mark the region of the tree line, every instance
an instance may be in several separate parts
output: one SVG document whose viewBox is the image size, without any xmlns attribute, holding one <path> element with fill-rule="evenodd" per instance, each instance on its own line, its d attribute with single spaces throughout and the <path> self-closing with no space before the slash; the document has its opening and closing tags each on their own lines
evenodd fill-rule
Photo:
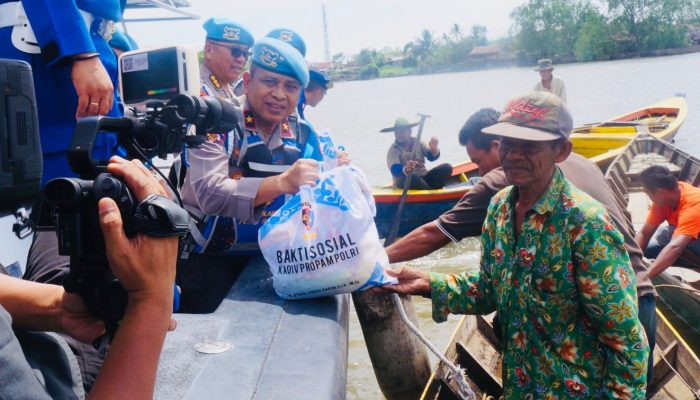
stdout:
<svg viewBox="0 0 700 400">
<path fill-rule="evenodd" d="M 550 58 L 558 62 L 606 60 L 648 54 L 658 50 L 684 47 L 691 44 L 700 37 L 700 0 L 529 0 L 511 12 L 511 24 L 508 36 L 492 41 L 487 40 L 487 27 L 477 24 L 466 30 L 457 23 L 452 24 L 446 32 L 438 35 L 426 29 L 401 48 L 364 49 L 352 59 L 341 53 L 335 55 L 333 60 L 338 65 L 352 71 L 356 78 L 363 79 L 484 67 L 484 58 L 469 56 L 475 46 L 496 45 L 501 57 L 523 65 L 531 65 L 541 58 Z"/>
</svg>

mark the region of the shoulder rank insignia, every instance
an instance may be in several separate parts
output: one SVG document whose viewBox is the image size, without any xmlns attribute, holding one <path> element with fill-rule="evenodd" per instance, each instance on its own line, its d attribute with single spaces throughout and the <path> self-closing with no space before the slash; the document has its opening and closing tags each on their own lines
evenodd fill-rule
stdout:
<svg viewBox="0 0 700 400">
<path fill-rule="evenodd" d="M 286 119 L 281 123 L 280 128 L 280 137 L 284 139 L 294 139 L 294 135 L 291 130 L 290 127 L 289 121 Z"/>
<path fill-rule="evenodd" d="M 209 78 L 211 82 L 212 82 L 216 89 L 220 89 L 221 87 L 221 86 L 218 80 L 214 74 L 211 74 Z"/>
<path fill-rule="evenodd" d="M 252 111 L 248 110 L 244 110 L 244 124 L 246 129 L 249 129 L 254 130 L 255 128 L 255 119 Z"/>
</svg>

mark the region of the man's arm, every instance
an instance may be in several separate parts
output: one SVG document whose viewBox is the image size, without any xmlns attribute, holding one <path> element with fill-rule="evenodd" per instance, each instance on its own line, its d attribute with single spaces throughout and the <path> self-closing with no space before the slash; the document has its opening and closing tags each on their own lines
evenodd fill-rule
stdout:
<svg viewBox="0 0 700 400">
<path fill-rule="evenodd" d="M 176 237 L 158 238 L 139 234 L 131 239 L 127 238 L 123 229 L 121 216 L 115 202 L 107 197 L 99 201 L 100 223 L 104 235 L 110 268 L 128 292 L 128 304 L 118 330 L 112 342 L 104 364 L 90 393 L 90 398 L 152 398 L 154 389 L 157 367 L 165 336 L 170 325 L 178 241 Z M 124 179 L 139 201 L 151 194 L 165 195 L 164 191 L 148 170 L 140 162 L 130 162 L 113 158 L 113 162 L 108 167 L 108 171 Z"/>
<path fill-rule="evenodd" d="M 569 226 L 569 230 L 578 230 L 583 233 L 574 239 L 573 248 L 577 284 L 582 308 L 598 333 L 597 339 L 602 343 L 607 355 L 607 362 L 604 379 L 604 387 L 609 388 L 609 397 L 613 397 L 616 390 L 625 387 L 631 392 L 630 398 L 640 398 L 646 386 L 646 375 L 649 346 L 638 318 L 636 283 L 635 275 L 624 247 L 622 235 L 615 229 L 612 222 L 598 217 L 590 217 L 579 226 Z"/>
<path fill-rule="evenodd" d="M 62 60 L 73 58 L 80 58 L 95 53 L 96 49 L 87 26 L 74 0 L 23 0 L 22 2 L 41 50 L 42 57 L 49 66 L 57 65 Z M 111 109 L 114 101 L 113 84 L 108 74 L 99 58 L 91 58 L 86 60 L 73 62 L 71 76 L 74 86 L 79 98 L 76 113 L 76 118 L 92 115 L 106 115 Z M 118 21 L 119 11 L 118 7 L 114 12 L 113 19 Z"/>
<path fill-rule="evenodd" d="M 451 241 L 437 226 L 435 221 L 431 221 L 414 230 L 389 246 L 386 250 L 390 263 L 394 263 L 416 259 L 427 255 L 443 247 Z"/>
<path fill-rule="evenodd" d="M 635 240 L 643 252 L 646 251 L 649 241 L 657 229 L 659 225 L 655 224 L 645 223 L 643 226 L 635 236 Z"/>
<path fill-rule="evenodd" d="M 209 215 L 220 215 L 238 218 L 243 221 L 253 221 L 255 217 L 255 208 L 283 194 L 296 193 L 300 185 L 307 184 L 313 185 L 318 177 L 318 168 L 315 160 L 305 159 L 298 160 L 285 172 L 276 176 L 264 178 L 243 177 L 238 179 L 229 178 L 229 157 L 224 146 L 224 135 L 217 135 L 196 148 L 188 149 L 188 157 L 189 165 L 182 190 L 185 201 L 190 203 L 194 202 L 200 210 Z"/>
<path fill-rule="evenodd" d="M 387 285 L 373 289 L 377 292 L 392 292 L 423 295 L 430 294 L 432 302 L 432 312 L 433 320 L 437 322 L 445 321 L 449 313 L 460 314 L 488 314 L 496 309 L 496 305 L 493 295 L 492 268 L 493 264 L 489 250 L 482 251 L 480 270 L 459 274 L 451 274 L 429 273 L 412 268 L 402 267 L 394 271 L 389 269 L 389 274 L 398 277 L 398 285 Z M 481 239 L 482 249 L 490 249 L 494 243 L 495 233 L 493 223 L 482 234 Z"/>
<path fill-rule="evenodd" d="M 676 261 L 684 251 L 686 247 L 693 239 L 691 236 L 683 234 L 673 236 L 670 242 L 660 251 L 659 255 L 655 258 L 647 272 L 649 277 L 652 278 L 662 272 Z"/>
</svg>

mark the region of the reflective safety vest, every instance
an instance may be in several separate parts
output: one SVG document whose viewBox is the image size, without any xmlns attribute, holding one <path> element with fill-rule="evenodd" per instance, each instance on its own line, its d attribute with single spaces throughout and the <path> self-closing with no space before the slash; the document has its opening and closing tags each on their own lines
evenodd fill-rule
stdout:
<svg viewBox="0 0 700 400">
<path fill-rule="evenodd" d="M 251 112 L 244 111 L 245 128 L 221 135 L 233 170 L 234 179 L 249 177 L 263 178 L 283 173 L 299 158 L 314 158 L 320 161 L 317 157 L 320 153 L 315 133 L 309 124 L 292 115 L 280 124 L 279 132 L 282 144 L 276 148 L 270 149 L 262 136 L 255 131 L 254 118 Z M 206 215 L 196 208 L 186 207 L 194 217 L 190 225 L 191 248 L 185 250 L 185 254 L 191 252 L 218 255 L 255 255 L 260 254 L 258 243 L 258 230 L 267 219 L 289 199 L 290 195 L 281 195 L 264 205 L 258 223 L 244 223 L 235 218 L 226 216 Z"/>
</svg>

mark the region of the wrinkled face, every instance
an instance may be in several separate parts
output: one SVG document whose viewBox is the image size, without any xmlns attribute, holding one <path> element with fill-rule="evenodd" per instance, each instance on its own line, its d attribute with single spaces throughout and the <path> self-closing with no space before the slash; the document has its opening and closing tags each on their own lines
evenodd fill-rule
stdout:
<svg viewBox="0 0 700 400">
<path fill-rule="evenodd" d="M 253 67 L 250 72 L 246 72 L 243 77 L 246 97 L 247 102 L 255 113 L 257 118 L 264 122 L 272 124 L 280 122 L 294 111 L 300 95 L 301 87 L 300 82 L 293 78 L 258 68 Z"/>
<path fill-rule="evenodd" d="M 501 163 L 507 178 L 510 183 L 517 186 L 524 186 L 536 183 L 546 179 L 550 179 L 556 163 L 565 160 L 568 156 L 571 150 L 571 142 L 568 141 L 563 144 L 554 145 L 552 141 L 533 141 L 503 137 L 500 142 L 498 152 Z"/>
<path fill-rule="evenodd" d="M 410 137 L 412 132 L 411 128 L 397 128 L 394 134 L 396 143 L 400 144 L 404 144 L 408 143 Z"/>
<path fill-rule="evenodd" d="M 248 58 L 249 48 L 244 45 L 211 41 L 207 41 L 205 46 L 204 63 L 212 72 L 222 84 L 227 83 L 232 83 L 239 79 L 246 63 Z M 238 57 L 233 57 L 232 52 L 238 54 Z"/>
<path fill-rule="evenodd" d="M 315 86 L 312 88 L 307 88 L 305 92 L 306 103 L 312 107 L 316 107 L 323 99 L 327 93 L 327 89 L 319 86 Z"/>
<path fill-rule="evenodd" d="M 540 76 L 543 81 L 547 81 L 552 79 L 553 76 L 552 69 L 548 69 L 548 70 L 539 71 Z"/>
<path fill-rule="evenodd" d="M 478 148 L 473 144 L 472 140 L 468 140 L 466 144 L 466 150 L 470 160 L 478 165 L 479 175 L 483 176 L 492 170 L 500 166 L 500 160 L 498 154 L 498 140 L 491 140 L 491 146 L 488 151 Z"/>
</svg>

